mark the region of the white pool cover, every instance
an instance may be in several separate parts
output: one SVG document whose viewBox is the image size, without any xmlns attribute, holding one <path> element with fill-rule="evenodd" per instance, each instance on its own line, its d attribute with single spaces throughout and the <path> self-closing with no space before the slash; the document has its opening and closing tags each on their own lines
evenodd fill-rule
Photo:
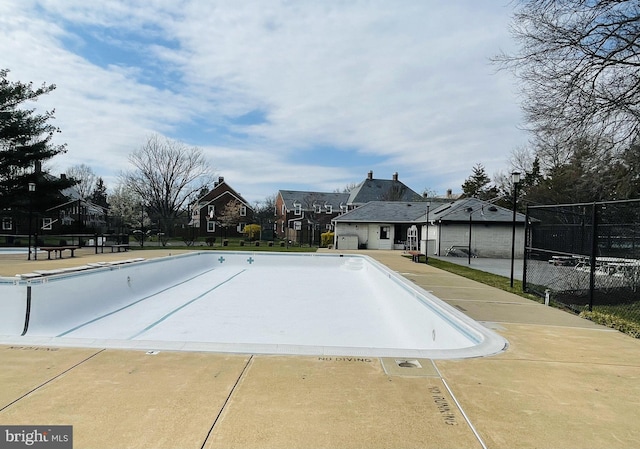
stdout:
<svg viewBox="0 0 640 449">
<path fill-rule="evenodd" d="M 97 266 L 85 271 L 21 280 L 3 278 L 0 288 L 0 343 L 41 344 L 104 347 L 318 355 L 346 355 L 451 358 L 481 356 L 500 352 L 505 346 L 505 340 L 369 257 L 316 254 L 217 252 L 210 251 L 125 264 Z"/>
</svg>

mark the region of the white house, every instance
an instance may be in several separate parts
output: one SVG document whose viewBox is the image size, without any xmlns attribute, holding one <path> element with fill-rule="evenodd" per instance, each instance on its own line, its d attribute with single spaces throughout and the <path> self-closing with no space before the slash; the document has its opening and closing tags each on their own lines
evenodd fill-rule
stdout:
<svg viewBox="0 0 640 449">
<path fill-rule="evenodd" d="M 415 226 L 418 231 L 417 249 L 424 254 L 427 246 L 429 254 L 444 255 L 451 249 L 468 250 L 470 245 L 472 253 L 480 257 L 510 257 L 513 227 L 513 211 L 475 198 L 467 198 L 451 202 L 438 199 L 429 201 L 407 202 L 393 202 L 373 201 L 333 219 L 335 231 L 334 244 L 335 249 L 412 249 L 411 229 Z M 525 215 L 516 213 L 516 236 L 515 245 L 517 258 L 522 256 L 524 246 L 523 242 Z M 427 206 L 429 211 L 427 224 Z"/>
</svg>

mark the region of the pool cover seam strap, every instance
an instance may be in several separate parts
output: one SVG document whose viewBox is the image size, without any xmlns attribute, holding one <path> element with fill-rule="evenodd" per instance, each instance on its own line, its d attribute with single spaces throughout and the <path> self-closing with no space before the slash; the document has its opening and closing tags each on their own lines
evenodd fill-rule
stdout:
<svg viewBox="0 0 640 449">
<path fill-rule="evenodd" d="M 139 332 L 128 338 L 129 341 L 139 336 L 148 331 L 179 311 L 190 305 L 208 294 L 212 291 L 225 284 L 246 271 L 246 269 L 244 269 L 230 277 L 214 286 L 196 297 L 176 308 L 170 312 L 166 314 L 161 318 L 148 326 Z"/>
<path fill-rule="evenodd" d="M 165 288 L 146 296 L 127 305 L 95 318 L 78 325 L 56 336 L 57 337 L 62 337 L 83 327 L 88 325 L 126 309 L 155 296 L 156 295 L 167 291 L 177 287 L 183 284 L 206 274 L 216 269 L 215 267 L 211 269 L 198 274 L 197 275 Z"/>
</svg>

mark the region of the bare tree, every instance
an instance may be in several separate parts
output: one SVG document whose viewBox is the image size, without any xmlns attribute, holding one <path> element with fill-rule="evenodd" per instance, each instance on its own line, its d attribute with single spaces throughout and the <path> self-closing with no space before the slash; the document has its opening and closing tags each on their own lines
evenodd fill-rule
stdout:
<svg viewBox="0 0 640 449">
<path fill-rule="evenodd" d="M 333 193 L 348 193 L 356 187 L 358 186 L 358 183 L 352 183 L 354 182 L 346 184 L 343 188 L 337 188 L 333 190 Z"/>
<path fill-rule="evenodd" d="M 125 186 L 139 196 L 149 209 L 159 220 L 163 229 L 160 231 L 172 233 L 171 229 L 177 218 L 184 212 L 186 203 L 193 193 L 199 191 L 212 181 L 213 173 L 201 150 L 196 147 L 189 147 L 181 142 L 157 135 L 152 135 L 142 147 L 131 154 L 129 159 L 134 169 L 122 175 L 122 181 Z"/>
<path fill-rule="evenodd" d="M 85 164 L 80 164 L 70 167 L 67 171 L 67 176 L 77 182 L 75 186 L 79 193 L 82 199 L 87 199 L 93 191 L 96 185 L 97 178 L 91 167 Z"/>
<path fill-rule="evenodd" d="M 538 136 L 551 136 L 564 142 L 585 136 L 608 136 L 616 143 L 626 147 L 640 132 L 640 3 L 636 0 L 520 0 L 514 16 L 512 33 L 521 48 L 515 55 L 503 54 L 495 59 L 504 67 L 511 68 L 523 82 L 522 87 L 525 100 L 523 106 L 528 124 Z"/>
</svg>

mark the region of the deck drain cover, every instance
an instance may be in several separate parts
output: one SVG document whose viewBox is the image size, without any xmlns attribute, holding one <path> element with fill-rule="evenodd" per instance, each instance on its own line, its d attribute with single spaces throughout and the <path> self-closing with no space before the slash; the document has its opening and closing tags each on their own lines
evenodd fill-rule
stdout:
<svg viewBox="0 0 640 449">
<path fill-rule="evenodd" d="M 418 360 L 396 360 L 396 364 L 400 367 L 405 368 L 422 368 L 422 366 L 419 362 Z"/>
<path fill-rule="evenodd" d="M 426 377 L 441 377 L 435 366 L 432 360 L 425 358 L 416 359 L 410 358 L 400 358 L 384 357 L 380 359 L 385 373 L 390 376 Z"/>
</svg>

